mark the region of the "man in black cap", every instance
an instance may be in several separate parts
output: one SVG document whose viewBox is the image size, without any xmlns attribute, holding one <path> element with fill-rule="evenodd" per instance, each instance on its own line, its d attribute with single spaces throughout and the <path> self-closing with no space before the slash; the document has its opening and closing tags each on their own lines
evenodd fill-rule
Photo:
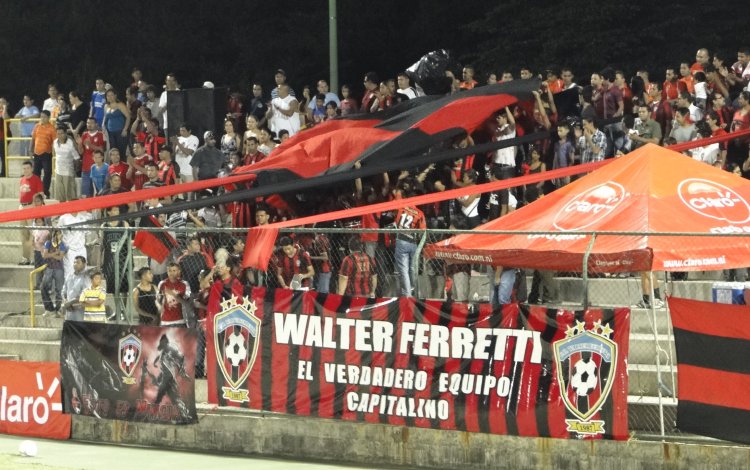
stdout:
<svg viewBox="0 0 750 470">
<path fill-rule="evenodd" d="M 193 169 L 193 175 L 195 180 L 205 180 L 217 177 L 219 171 L 222 167 L 224 160 L 222 152 L 216 148 L 216 139 L 213 131 L 206 131 L 204 134 L 204 145 L 200 147 L 196 150 L 190 163 Z"/>
<path fill-rule="evenodd" d="M 278 97 L 278 87 L 283 84 L 287 84 L 287 77 L 286 72 L 282 69 L 277 69 L 274 76 L 275 80 L 275 85 L 271 91 L 271 100 L 272 100 Z M 289 95 L 296 98 L 294 90 L 289 85 Z"/>
</svg>

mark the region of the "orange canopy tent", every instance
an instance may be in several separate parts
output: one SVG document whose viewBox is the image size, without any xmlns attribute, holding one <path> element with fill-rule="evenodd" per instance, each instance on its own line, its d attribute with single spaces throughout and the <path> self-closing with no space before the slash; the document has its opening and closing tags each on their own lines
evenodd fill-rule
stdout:
<svg viewBox="0 0 750 470">
<path fill-rule="evenodd" d="M 463 234 L 426 246 L 425 255 L 456 263 L 471 263 L 565 271 L 582 271 L 585 255 L 590 248 L 587 264 L 589 272 L 646 271 L 689 271 L 737 268 L 750 265 L 750 181 L 662 147 L 649 144 L 508 215 L 485 224 L 475 229 L 547 233 L 543 234 Z M 715 237 L 670 235 L 658 236 L 653 234 L 663 232 L 701 234 L 748 234 L 748 237 L 728 236 Z M 597 234 L 593 243 L 591 234 L 585 232 L 634 232 L 634 235 Z"/>
</svg>

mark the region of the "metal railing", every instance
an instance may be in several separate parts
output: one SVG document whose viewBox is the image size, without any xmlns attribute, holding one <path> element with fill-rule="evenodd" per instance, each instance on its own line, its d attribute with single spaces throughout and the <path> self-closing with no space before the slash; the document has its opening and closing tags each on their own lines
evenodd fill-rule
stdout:
<svg viewBox="0 0 750 470">
<path fill-rule="evenodd" d="M 30 325 L 33 329 L 35 326 L 35 312 L 36 308 L 35 293 L 34 295 L 36 284 L 35 280 L 38 273 L 43 272 L 47 268 L 47 264 L 43 264 L 29 272 L 29 303 L 30 321 Z"/>
<path fill-rule="evenodd" d="M 9 161 L 22 161 L 29 160 L 29 150 L 28 146 L 31 142 L 31 136 L 23 136 L 21 128 L 24 124 L 31 123 L 35 124 L 41 120 L 37 118 L 25 120 L 21 118 L 8 118 L 4 120 L 4 156 L 3 167 L 6 171 L 6 175 L 10 176 L 9 169 L 10 168 Z"/>
</svg>

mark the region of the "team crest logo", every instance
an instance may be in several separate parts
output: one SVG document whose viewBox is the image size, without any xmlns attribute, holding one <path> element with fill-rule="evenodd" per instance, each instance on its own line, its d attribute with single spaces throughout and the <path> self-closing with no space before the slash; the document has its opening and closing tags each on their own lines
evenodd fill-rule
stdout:
<svg viewBox="0 0 750 470">
<path fill-rule="evenodd" d="M 254 314 L 257 308 L 254 302 L 245 297 L 241 299 L 235 298 L 222 302 L 223 311 L 214 317 L 214 343 L 219 367 L 228 385 L 223 387 L 223 397 L 227 400 L 240 403 L 249 401 L 248 388 L 242 388 L 248 378 L 256 359 L 259 341 L 258 335 L 260 330 L 261 322 Z"/>
<path fill-rule="evenodd" d="M 609 395 L 614 379 L 617 361 L 617 344 L 610 339 L 613 330 L 607 325 L 602 325 L 600 321 L 594 322 L 592 329 L 586 330 L 583 322 L 578 321 L 575 325 L 566 329 L 566 337 L 555 342 L 553 346 L 558 381 L 560 385 L 562 398 L 566 408 L 574 417 L 574 419 L 566 419 L 567 431 L 585 435 L 603 434 L 605 421 L 592 419 L 595 414 L 600 411 Z"/>
<path fill-rule="evenodd" d="M 123 382 L 131 385 L 136 383 L 136 380 L 133 374 L 141 358 L 142 352 L 142 341 L 135 335 L 131 333 L 120 339 L 118 350 L 118 361 L 120 369 L 126 375 L 123 378 Z"/>
</svg>

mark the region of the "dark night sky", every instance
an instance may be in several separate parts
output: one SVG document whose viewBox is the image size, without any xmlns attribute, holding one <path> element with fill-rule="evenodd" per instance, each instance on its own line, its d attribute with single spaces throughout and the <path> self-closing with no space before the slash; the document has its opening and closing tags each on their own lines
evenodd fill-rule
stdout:
<svg viewBox="0 0 750 470">
<path fill-rule="evenodd" d="M 46 83 L 57 82 L 63 91 L 76 88 L 88 95 L 98 75 L 122 90 L 134 65 L 143 68 L 145 81 L 162 85 L 165 73 L 174 71 L 185 88 L 199 86 L 206 80 L 247 91 L 252 78 L 271 86 L 273 69 L 285 68 L 295 89 L 328 76 L 328 4 L 327 0 L 222 1 L 177 0 L 115 2 L 99 0 L 40 1 L 32 3 L 4 1 L 0 23 L 0 64 L 0 93 L 9 97 L 15 110 L 24 91 L 32 94 L 38 102 L 46 96 Z M 367 70 L 377 71 L 381 77 L 391 77 L 430 50 L 446 47 L 460 63 L 473 62 L 481 75 L 509 67 L 516 73 L 522 63 L 540 70 L 549 66 L 571 65 L 581 78 L 609 64 L 633 74 L 636 67 L 645 66 L 659 79 L 665 67 L 693 59 L 698 46 L 724 53 L 732 63 L 738 46 L 749 41 L 750 10 L 745 2 L 730 0 L 719 3 L 690 1 L 664 5 L 640 0 L 617 3 L 588 0 L 464 0 L 458 3 L 430 0 L 381 0 L 374 2 L 338 0 L 340 83 L 352 82 L 356 88 Z"/>
</svg>

